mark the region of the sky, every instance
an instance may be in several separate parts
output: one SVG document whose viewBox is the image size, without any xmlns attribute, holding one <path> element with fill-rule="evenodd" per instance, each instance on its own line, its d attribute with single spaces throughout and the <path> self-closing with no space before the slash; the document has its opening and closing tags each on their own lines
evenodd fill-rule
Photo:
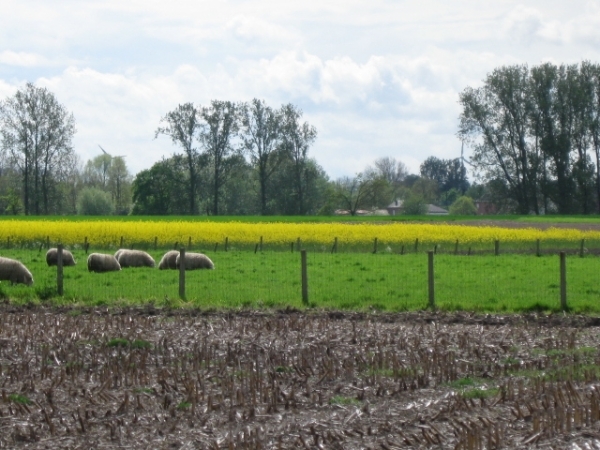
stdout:
<svg viewBox="0 0 600 450">
<path fill-rule="evenodd" d="M 319 135 L 309 152 L 332 179 L 358 174 L 380 157 L 392 157 L 403 162 L 412 173 L 418 173 L 420 164 L 429 156 L 447 159 L 460 157 L 462 143 L 456 136 L 460 114 L 459 95 L 466 87 L 481 87 L 486 76 L 499 66 L 522 64 L 600 62 L 600 0 L 489 1 L 473 0 L 312 0 L 277 2 L 262 0 L 60 0 L 0 0 L 0 100 L 13 95 L 28 82 L 48 88 L 75 117 L 77 129 L 73 144 L 83 162 L 101 154 L 100 146 L 114 156 L 124 156 L 133 175 L 180 150 L 165 136 L 154 137 L 162 116 L 184 102 L 206 105 L 212 100 L 249 101 L 257 97 L 276 109 L 290 102 L 303 110 L 303 120 L 315 126 Z"/>
</svg>

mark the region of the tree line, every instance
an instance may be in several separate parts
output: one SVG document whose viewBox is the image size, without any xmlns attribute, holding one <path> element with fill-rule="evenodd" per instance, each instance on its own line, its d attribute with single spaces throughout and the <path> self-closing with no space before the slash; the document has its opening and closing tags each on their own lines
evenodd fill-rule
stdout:
<svg viewBox="0 0 600 450">
<path fill-rule="evenodd" d="M 580 64 L 558 65 L 547 63 L 532 67 L 517 65 L 501 67 L 489 74 L 480 88 L 467 87 L 460 95 L 461 112 L 458 136 L 473 149 L 472 164 L 488 189 L 492 198 L 507 199 L 504 209 L 522 214 L 541 214 L 545 213 L 576 214 L 600 213 L 600 88 L 600 65 L 585 61 Z"/>
<path fill-rule="evenodd" d="M 133 183 L 134 214 L 263 214 L 314 214 L 327 179 L 323 169 L 307 154 L 317 135 L 315 127 L 302 120 L 302 111 L 290 103 L 275 109 L 257 98 L 248 103 L 214 100 L 205 106 L 186 103 L 178 106 L 161 118 L 155 137 L 166 136 L 182 151 L 139 173 Z"/>
<path fill-rule="evenodd" d="M 72 214 L 104 215 L 115 214 L 164 215 L 202 214 L 217 215 L 297 215 L 332 214 L 339 209 L 354 215 L 362 209 L 383 209 L 393 200 L 404 199 L 407 213 L 422 213 L 427 202 L 448 206 L 469 188 L 465 169 L 458 160 L 446 160 L 430 157 L 422 165 L 420 175 L 410 174 L 403 162 L 391 157 L 380 158 L 355 176 L 331 180 L 309 152 L 317 137 L 317 129 L 302 119 L 302 110 L 289 103 L 274 109 L 258 98 L 244 104 L 215 100 L 204 106 L 186 103 L 165 114 L 158 122 L 154 138 L 170 138 L 176 149 L 174 153 L 133 176 L 129 171 L 124 156 L 114 156 L 99 145 L 99 155 L 83 163 L 74 150 L 72 142 L 76 130 L 74 118 L 49 90 L 28 84 L 0 103 L 0 214 L 23 214 L 27 215 Z"/>
<path fill-rule="evenodd" d="M 292 103 L 274 107 L 259 99 L 245 102 L 214 100 L 204 106 L 190 102 L 181 104 L 158 120 L 154 139 L 170 139 L 175 151 L 134 176 L 129 172 L 124 156 L 113 156 L 100 147 L 101 153 L 84 164 L 73 149 L 72 139 L 76 131 L 75 119 L 48 89 L 28 84 L 0 103 L 0 214 L 20 214 L 257 215 L 293 215 L 334 214 L 338 209 L 354 215 L 365 209 L 374 211 L 401 200 L 406 214 L 422 214 L 428 202 L 448 208 L 464 197 L 493 203 L 495 212 L 529 214 L 588 214 L 600 211 L 600 66 L 586 61 L 576 65 L 544 64 L 530 68 L 525 65 L 499 67 L 487 76 L 480 88 L 467 87 L 459 96 L 461 110 L 458 137 L 474 150 L 470 159 L 429 157 L 421 164 L 419 174 L 411 174 L 400 160 L 393 157 L 380 158 L 353 176 L 331 180 L 309 151 L 317 138 L 317 129 L 303 119 L 303 112 Z M 465 164 L 470 165 L 478 182 L 469 183 Z"/>
</svg>

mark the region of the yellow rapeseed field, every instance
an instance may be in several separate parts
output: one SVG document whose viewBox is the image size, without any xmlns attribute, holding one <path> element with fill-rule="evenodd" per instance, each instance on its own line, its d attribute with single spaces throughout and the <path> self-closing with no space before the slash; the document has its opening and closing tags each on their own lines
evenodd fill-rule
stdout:
<svg viewBox="0 0 600 450">
<path fill-rule="evenodd" d="M 173 245 L 176 241 L 185 246 L 190 238 L 194 244 L 208 244 L 223 243 L 226 237 L 231 245 L 254 245 L 262 237 L 265 245 L 288 245 L 299 238 L 306 244 L 331 245 L 335 237 L 340 245 L 360 245 L 372 243 L 376 237 L 382 245 L 411 245 L 417 238 L 421 244 L 436 245 L 453 244 L 458 240 L 461 245 L 486 245 L 498 240 L 504 243 L 518 244 L 535 242 L 535 240 L 578 243 L 581 239 L 600 240 L 600 232 L 553 228 L 546 230 L 531 228 L 516 229 L 495 227 L 482 227 L 458 225 L 401 223 L 381 224 L 359 223 L 355 224 L 339 223 L 262 223 L 228 222 L 160 221 L 120 221 L 103 220 L 91 221 L 47 220 L 1 220 L 0 225 L 0 245 L 9 240 L 16 245 L 29 243 L 44 242 L 48 239 L 53 243 L 60 242 L 68 246 L 82 244 L 86 238 L 92 246 L 105 247 L 118 247 L 122 236 L 126 245 L 139 244 L 153 245 L 156 237 L 159 246 Z"/>
</svg>

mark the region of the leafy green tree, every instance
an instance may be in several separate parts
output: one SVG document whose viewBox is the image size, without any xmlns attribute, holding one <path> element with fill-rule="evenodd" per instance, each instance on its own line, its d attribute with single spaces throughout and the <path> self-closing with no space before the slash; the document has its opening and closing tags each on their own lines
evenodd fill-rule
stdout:
<svg viewBox="0 0 600 450">
<path fill-rule="evenodd" d="M 423 197 L 415 193 L 411 193 L 403 202 L 402 207 L 402 215 L 422 215 L 426 214 L 427 210 L 427 204 Z"/>
<path fill-rule="evenodd" d="M 421 177 L 436 181 L 441 189 L 444 187 L 447 181 L 448 177 L 448 172 L 447 161 L 433 156 L 429 156 L 420 166 L 420 173 Z"/>
<path fill-rule="evenodd" d="M 448 207 L 454 203 L 460 196 L 461 198 L 461 192 L 458 190 L 454 188 L 451 189 L 441 194 L 439 199 L 440 201 L 440 205 L 444 207 Z"/>
<path fill-rule="evenodd" d="M 222 214 L 229 215 L 253 215 L 262 211 L 261 207 L 256 195 L 257 189 L 257 184 L 255 175 L 256 171 L 245 159 L 241 154 L 235 154 L 226 158 L 224 162 L 224 168 L 229 175 L 221 190 L 220 210 Z M 271 212 L 273 207 L 270 201 L 267 205 L 268 210 Z"/>
<path fill-rule="evenodd" d="M 525 66 L 500 67 L 487 77 L 483 86 L 477 89 L 467 88 L 461 93 L 460 102 L 463 108 L 459 136 L 474 149 L 472 161 L 479 175 L 485 180 L 504 179 L 507 185 L 508 196 L 515 204 L 516 211 L 523 214 L 555 211 L 561 214 L 582 213 L 587 214 L 595 210 L 600 211 L 600 72 L 600 65 L 585 61 L 578 65 L 557 65 L 546 63 L 529 69 Z"/>
<path fill-rule="evenodd" d="M 115 205 L 116 214 L 125 215 L 130 212 L 132 195 L 131 190 L 132 177 L 130 174 L 124 159 L 122 156 L 112 157 L 111 164 L 109 171 L 109 178 L 108 187 Z"/>
<path fill-rule="evenodd" d="M 488 178 L 501 177 L 508 182 L 512 196 L 517 202 L 520 214 L 527 214 L 531 211 L 539 212 L 537 200 L 538 188 L 538 177 L 541 165 L 539 154 L 528 139 L 529 131 L 527 126 L 531 103 L 529 96 L 529 72 L 527 66 L 510 66 L 496 69 L 487 78 L 483 87 L 477 89 L 467 88 L 460 95 L 460 103 L 463 109 L 460 119 L 460 129 L 459 134 L 462 139 L 473 144 L 474 148 L 472 160 L 477 168 L 486 170 Z"/>
<path fill-rule="evenodd" d="M 0 206 L 6 214 L 13 215 L 18 215 L 22 210 L 22 206 L 20 196 L 17 191 L 13 189 L 9 189 L 8 193 L 4 196 L 0 196 Z"/>
<path fill-rule="evenodd" d="M 352 216 L 354 216 L 358 210 L 369 206 L 366 202 L 369 194 L 373 188 L 373 182 L 364 178 L 362 174 L 358 173 L 355 177 L 343 177 L 334 182 L 334 194 L 337 201 L 341 208 L 349 211 Z"/>
<path fill-rule="evenodd" d="M 109 172 L 111 165 L 112 158 L 108 153 L 103 153 L 87 161 L 84 167 L 82 176 L 83 178 L 83 182 L 86 187 L 94 187 L 106 191 L 108 190 Z"/>
<path fill-rule="evenodd" d="M 219 201 L 221 194 L 221 190 L 230 175 L 226 168 L 228 164 L 227 160 L 236 150 L 233 144 L 233 140 L 237 135 L 240 125 L 240 106 L 230 101 L 221 101 L 213 100 L 209 106 L 201 108 L 200 114 L 202 121 L 200 136 L 200 140 L 205 152 L 209 159 L 209 163 L 212 169 L 212 214 L 219 215 Z"/>
<path fill-rule="evenodd" d="M 378 193 L 378 200 L 372 204 L 383 206 L 388 204 L 394 200 L 401 197 L 404 182 L 409 173 L 405 164 L 391 157 L 383 157 L 375 160 L 373 167 L 367 167 L 364 174 L 367 179 L 375 180 L 379 178 L 378 187 L 384 191 Z"/>
<path fill-rule="evenodd" d="M 459 158 L 445 160 L 432 156 L 426 159 L 420 166 L 420 172 L 422 177 L 436 181 L 438 184 L 441 204 L 447 206 L 453 202 L 456 198 L 456 192 L 459 196 L 468 190 L 469 184 L 467 179 L 466 170 Z"/>
<path fill-rule="evenodd" d="M 154 164 L 151 168 L 138 173 L 132 183 L 133 201 L 132 215 L 166 215 L 173 214 L 178 215 L 189 214 L 189 184 L 186 178 L 188 175 L 186 157 L 182 155 L 177 155 L 162 160 Z"/>
<path fill-rule="evenodd" d="M 77 213 L 80 215 L 86 215 L 101 216 L 114 214 L 114 206 L 110 194 L 98 188 L 84 188 L 79 192 Z"/>
<path fill-rule="evenodd" d="M 292 171 L 291 183 L 293 192 L 292 193 L 295 206 L 292 214 L 305 215 L 309 207 L 306 200 L 307 191 L 315 173 L 314 168 L 309 163 L 308 150 L 317 137 L 317 129 L 306 122 L 301 123 L 302 111 L 290 103 L 282 107 L 283 135 L 284 148 L 287 154 L 287 158 L 291 165 Z"/>
<path fill-rule="evenodd" d="M 86 187 L 93 187 L 110 193 L 117 214 L 123 215 L 129 213 L 131 206 L 131 187 L 132 177 L 128 169 L 123 156 L 112 156 L 103 150 L 102 154 L 95 157 L 87 162 L 85 166 L 81 177 L 82 185 Z"/>
<path fill-rule="evenodd" d="M 596 167 L 595 176 L 596 197 L 597 203 L 595 212 L 600 213 L 600 65 L 584 61 L 580 70 L 587 72 L 587 76 L 591 78 L 591 90 L 590 94 L 591 98 L 589 112 L 588 131 L 589 129 L 589 141 L 593 151 L 595 167 Z"/>
<path fill-rule="evenodd" d="M 473 199 L 467 196 L 462 196 L 456 200 L 450 207 L 449 212 L 452 215 L 477 215 L 477 209 L 473 201 Z"/>
<path fill-rule="evenodd" d="M 54 207 L 57 194 L 56 185 L 60 180 L 62 168 L 73 153 L 72 140 L 75 133 L 75 119 L 47 88 L 37 88 L 33 83 L 27 83 L 25 87 L 17 91 L 15 95 L 6 99 L 0 103 L 0 157 L 6 160 L 21 174 L 24 214 L 49 214 Z"/>
<path fill-rule="evenodd" d="M 189 207 L 188 213 L 194 215 L 197 211 L 197 195 L 198 173 L 197 160 L 198 162 L 198 150 L 195 142 L 201 127 L 201 122 L 202 110 L 191 103 L 179 104 L 176 109 L 167 113 L 160 121 L 161 125 L 157 129 L 155 133 L 155 138 L 162 134 L 170 137 L 173 143 L 180 146 L 183 149 L 187 164 L 188 202 Z"/>
<path fill-rule="evenodd" d="M 299 215 L 298 187 L 294 181 L 298 168 L 296 162 L 288 157 L 282 164 L 277 172 L 274 173 L 270 196 L 272 202 L 269 209 L 275 214 L 288 215 Z M 330 184 L 327 175 L 314 159 L 308 158 L 303 162 L 302 173 L 303 214 L 317 214 L 328 201 L 327 195 L 330 188 Z"/>
<path fill-rule="evenodd" d="M 274 172 L 279 168 L 286 155 L 283 145 L 282 124 L 282 113 L 273 109 L 265 104 L 262 100 L 254 99 L 248 104 L 244 104 L 241 109 L 242 139 L 244 148 L 249 155 L 251 162 L 255 169 L 259 187 L 260 211 L 263 216 L 270 213 L 268 206 L 268 185 Z"/>
<path fill-rule="evenodd" d="M 438 183 L 434 180 L 426 178 L 420 178 L 411 186 L 410 191 L 413 195 L 422 199 L 426 203 L 433 203 L 437 200 L 439 192 L 439 187 Z"/>
</svg>

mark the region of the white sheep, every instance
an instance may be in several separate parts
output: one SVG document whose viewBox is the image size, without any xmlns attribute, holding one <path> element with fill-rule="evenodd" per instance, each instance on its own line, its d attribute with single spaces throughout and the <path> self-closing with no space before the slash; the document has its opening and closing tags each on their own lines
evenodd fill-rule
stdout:
<svg viewBox="0 0 600 450">
<path fill-rule="evenodd" d="M 179 251 L 171 250 L 164 254 L 159 263 L 158 269 L 162 270 L 169 269 L 176 269 L 176 260 L 179 255 Z"/>
<path fill-rule="evenodd" d="M 33 277 L 30 271 L 26 267 L 26 266 L 19 261 L 10 258 L 0 257 L 0 280 L 6 280 L 11 282 L 11 284 L 21 283 L 30 286 L 33 284 Z"/>
<path fill-rule="evenodd" d="M 185 270 L 208 269 L 214 269 L 214 263 L 205 255 L 201 253 L 185 253 Z M 175 263 L 177 270 L 180 266 L 180 256 L 178 252 Z"/>
<path fill-rule="evenodd" d="M 56 266 L 58 263 L 58 248 L 50 248 L 46 254 L 46 261 L 48 266 Z M 73 266 L 77 264 L 71 252 L 63 248 L 62 255 L 63 266 Z"/>
<path fill-rule="evenodd" d="M 88 256 L 87 264 L 89 272 L 98 272 L 119 271 L 122 269 L 119 263 L 113 255 L 107 254 L 93 253 Z"/>
<path fill-rule="evenodd" d="M 155 260 L 146 252 L 139 250 L 119 249 L 114 255 L 117 260 L 122 268 L 129 267 L 155 267 Z"/>
</svg>

